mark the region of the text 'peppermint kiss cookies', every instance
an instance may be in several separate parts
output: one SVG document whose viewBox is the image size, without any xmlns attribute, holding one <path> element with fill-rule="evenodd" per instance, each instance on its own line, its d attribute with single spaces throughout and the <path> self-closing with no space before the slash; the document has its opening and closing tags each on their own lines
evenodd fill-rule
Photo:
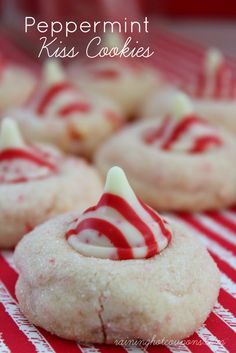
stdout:
<svg viewBox="0 0 236 353">
<path fill-rule="evenodd" d="M 18 129 L 15 122 L 9 118 L 5 118 L 2 122 L 0 140 L 0 247 L 10 247 L 15 245 L 23 235 L 42 222 L 57 214 L 71 210 L 78 209 L 82 210 L 98 198 L 101 188 L 100 180 L 94 169 L 81 159 L 67 157 L 61 154 L 57 149 L 44 145 L 29 145 L 24 142 Z"/>
<path fill-rule="evenodd" d="M 68 81 L 62 68 L 58 62 L 52 60 L 45 63 L 42 80 L 39 86 L 28 102 L 25 108 L 12 111 L 10 113 L 18 122 L 24 134 L 25 138 L 29 141 L 41 141 L 51 143 L 56 145 L 67 152 L 75 153 L 90 156 L 95 148 L 105 139 L 122 125 L 123 121 L 120 111 L 116 104 L 108 99 L 95 94 L 90 93 L 76 87 Z"/>
<path fill-rule="evenodd" d="M 81 214 L 76 212 L 55 218 L 40 226 L 23 238 L 16 248 L 14 259 L 19 272 L 19 278 L 15 289 L 21 310 L 32 323 L 64 338 L 91 343 L 113 343 L 118 339 L 136 339 L 151 340 L 155 335 L 155 340 L 181 339 L 190 335 L 206 320 L 217 298 L 219 290 L 219 271 L 205 248 L 195 239 L 188 235 L 188 230 L 166 220 L 148 206 L 138 199 L 130 187 L 123 171 L 118 167 L 113 167 L 108 174 L 104 192 L 96 206 L 91 207 Z"/>
<path fill-rule="evenodd" d="M 215 49 L 210 49 L 206 54 L 203 64 L 196 76 L 191 82 L 188 82 L 181 85 L 181 89 L 191 97 L 195 112 L 203 118 L 215 124 L 225 126 L 229 131 L 236 132 L 236 76 L 231 68 L 226 62 L 221 53 Z M 162 90 L 154 92 L 146 101 L 142 109 L 140 116 L 144 117 L 152 117 L 170 113 L 170 108 L 178 92 L 177 88 L 169 85 L 167 85 Z"/>
<path fill-rule="evenodd" d="M 180 93 L 175 98 L 171 106 L 172 113 L 156 119 L 148 120 L 135 124 L 117 134 L 107 141 L 100 149 L 95 157 L 97 165 L 104 175 L 109 168 L 116 163 L 125 169 L 133 187 L 144 200 L 153 207 L 159 210 L 181 210 L 192 211 L 223 208 L 236 203 L 236 171 L 235 167 L 236 153 L 236 141 L 234 136 L 220 128 L 212 125 L 205 120 L 200 118 L 194 111 L 190 101 L 184 94 Z"/>
</svg>

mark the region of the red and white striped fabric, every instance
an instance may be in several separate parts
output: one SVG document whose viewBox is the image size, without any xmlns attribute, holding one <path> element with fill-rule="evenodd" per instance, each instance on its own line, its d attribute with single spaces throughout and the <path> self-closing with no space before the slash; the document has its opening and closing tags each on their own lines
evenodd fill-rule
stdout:
<svg viewBox="0 0 236 353">
<path fill-rule="evenodd" d="M 92 345 L 86 346 L 78 343 L 64 340 L 50 334 L 45 331 L 30 324 L 21 313 L 18 307 L 14 289 L 17 276 L 12 259 L 12 251 L 1 251 L 0 256 L 0 353 L 76 353 L 80 352 L 87 353 L 127 352 L 132 353 L 146 352 L 171 353 L 236 353 L 236 207 L 225 211 L 200 214 L 167 214 L 169 218 L 176 219 L 181 223 L 190 227 L 192 233 L 205 243 L 218 266 L 222 274 L 220 295 L 217 304 L 204 325 L 187 340 L 177 344 L 168 344 L 159 346 L 135 347 Z M 198 69 L 204 53 L 202 49 L 194 45 L 169 34 L 158 32 L 155 36 L 155 41 L 152 45 L 158 53 L 153 60 L 154 64 L 164 71 L 168 77 L 175 81 L 185 80 L 191 80 Z M 229 63 L 234 70 L 236 69 L 236 62 L 229 58 Z"/>
</svg>

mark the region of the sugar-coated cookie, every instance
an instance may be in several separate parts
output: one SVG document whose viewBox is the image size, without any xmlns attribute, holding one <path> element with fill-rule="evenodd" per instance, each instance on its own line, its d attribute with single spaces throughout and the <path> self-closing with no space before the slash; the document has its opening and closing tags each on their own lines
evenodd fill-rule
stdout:
<svg viewBox="0 0 236 353">
<path fill-rule="evenodd" d="M 236 77 L 224 61 L 224 59 L 219 51 L 211 49 L 207 53 L 206 58 L 203 66 L 193 82 L 183 84 L 180 88 L 190 96 L 196 113 L 212 123 L 223 126 L 232 132 L 236 132 Z M 141 110 L 140 116 L 145 117 L 152 117 L 168 113 L 170 109 L 173 100 L 179 89 L 170 85 L 166 85 L 161 91 L 158 90 L 154 92 L 148 97 Z"/>
<path fill-rule="evenodd" d="M 45 64 L 43 79 L 41 85 L 35 91 L 27 105 L 24 109 L 19 109 L 9 112 L 18 122 L 24 134 L 25 138 L 29 141 L 40 141 L 51 143 L 56 145 L 67 152 L 75 153 L 90 156 L 98 145 L 105 139 L 122 125 L 123 119 L 120 110 L 114 102 L 108 99 L 92 93 L 77 88 L 68 81 L 58 62 L 50 61 Z"/>
<path fill-rule="evenodd" d="M 180 227 L 176 224 L 168 222 L 135 196 L 120 168 L 114 167 L 108 174 L 104 192 L 97 205 L 89 208 L 82 214 L 75 212 L 58 217 L 38 227 L 30 233 L 18 244 L 14 257 L 19 273 L 19 278 L 16 285 L 16 294 L 21 310 L 30 322 L 64 338 L 90 343 L 114 343 L 116 339 L 136 339 L 151 340 L 154 335 L 156 340 L 167 339 L 181 339 L 190 335 L 203 324 L 213 307 L 218 295 L 220 282 L 219 270 L 206 250 L 199 242 L 188 234 L 189 230 Z"/>
<path fill-rule="evenodd" d="M 10 247 L 16 245 L 22 236 L 37 225 L 43 222 L 53 216 L 71 210 L 83 210 L 96 200 L 101 191 L 101 183 L 98 175 L 94 169 L 81 159 L 68 157 L 61 154 L 57 149 L 43 145 L 28 145 L 24 142 L 14 121 L 10 119 L 6 118 L 2 123 L 0 139 L 0 247 Z"/>
<path fill-rule="evenodd" d="M 98 167 L 104 175 L 111 166 L 115 164 L 124 168 L 130 180 L 131 184 L 139 195 L 150 205 L 159 210 L 175 210 L 198 211 L 208 209 L 219 209 L 234 204 L 236 200 L 236 171 L 235 167 L 236 153 L 236 141 L 233 135 L 219 127 L 212 125 L 204 119 L 199 118 L 194 111 L 190 101 L 184 94 L 178 94 L 174 102 L 174 112 L 159 118 L 143 121 L 125 129 L 110 139 L 99 149 L 95 159 Z"/>
</svg>

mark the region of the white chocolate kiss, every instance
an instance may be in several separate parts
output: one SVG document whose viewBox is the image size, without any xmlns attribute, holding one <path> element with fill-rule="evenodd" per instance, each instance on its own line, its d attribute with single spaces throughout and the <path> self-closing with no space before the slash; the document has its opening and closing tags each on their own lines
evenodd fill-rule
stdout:
<svg viewBox="0 0 236 353">
<path fill-rule="evenodd" d="M 43 76 L 45 81 L 48 85 L 50 84 L 54 84 L 58 83 L 63 82 L 66 78 L 64 71 L 59 61 L 55 59 L 49 59 L 44 63 L 43 70 Z"/>
<path fill-rule="evenodd" d="M 186 116 L 194 113 L 194 109 L 190 99 L 189 99 L 187 95 L 181 92 L 178 92 L 174 97 L 171 111 L 173 116 L 173 118 L 180 119 Z"/>
<path fill-rule="evenodd" d="M 117 260 L 119 259 L 119 248 L 104 234 L 95 229 L 87 228 L 79 231 L 78 233 L 74 232 L 83 221 L 93 219 L 105 221 L 114 226 L 122 233 L 132 251 L 132 256 L 128 259 L 138 259 L 147 257 L 148 248 L 143 235 L 139 228 L 136 224 L 132 224 L 131 218 L 126 218 L 120 211 L 108 204 L 104 204 L 93 210 L 83 213 L 70 227 L 69 232 L 72 231 L 68 237 L 68 243 L 77 251 L 82 255 Z M 118 167 L 113 167 L 108 171 L 104 192 L 110 194 L 118 196 L 124 200 L 132 209 L 141 221 L 143 221 L 153 235 L 153 243 L 157 245 L 158 249 L 153 256 L 166 248 L 169 242 L 168 238 L 164 235 L 159 223 L 153 219 L 149 212 L 143 206 L 137 198 L 129 184 L 127 179 L 122 169 Z M 170 232 L 166 223 L 155 213 L 167 231 Z"/>
<path fill-rule="evenodd" d="M 0 150 L 2 150 L 12 148 L 21 148 L 25 146 L 23 139 L 16 123 L 13 119 L 6 117 L 3 121 L 1 125 L 0 138 Z"/>
<path fill-rule="evenodd" d="M 125 174 L 123 170 L 119 167 L 115 166 L 111 168 L 107 174 L 104 190 L 105 193 L 110 193 L 121 197 L 131 204 L 137 202 L 137 198 L 134 192 L 129 184 Z"/>
</svg>

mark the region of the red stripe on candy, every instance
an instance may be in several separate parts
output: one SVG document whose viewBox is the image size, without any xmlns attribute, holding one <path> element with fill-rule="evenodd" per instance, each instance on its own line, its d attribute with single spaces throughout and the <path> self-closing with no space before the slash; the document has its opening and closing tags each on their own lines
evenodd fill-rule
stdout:
<svg viewBox="0 0 236 353">
<path fill-rule="evenodd" d="M 72 229 L 67 232 L 65 236 L 67 240 L 71 235 L 75 235 L 80 233 L 81 231 L 89 229 L 90 230 L 94 230 L 107 237 L 110 241 L 117 249 L 117 253 L 120 260 L 130 259 L 134 257 L 133 256 L 132 250 L 130 246 L 122 232 L 116 227 L 108 221 L 96 218 L 89 218 L 80 222 L 75 229 Z"/>
<path fill-rule="evenodd" d="M 30 161 L 35 164 L 42 167 L 46 167 L 50 169 L 51 170 L 56 170 L 56 166 L 52 163 L 41 158 L 41 157 L 31 153 L 32 152 L 22 149 L 13 148 L 11 149 L 4 150 L 0 152 L 0 162 L 2 162 L 8 160 L 21 159 Z"/>
<path fill-rule="evenodd" d="M 196 138 L 193 145 L 189 151 L 191 153 L 198 153 L 203 152 L 209 148 L 209 146 L 220 146 L 222 145 L 222 141 L 218 136 L 212 135 L 206 135 L 208 136 L 204 136 Z"/>
<path fill-rule="evenodd" d="M 37 111 L 37 112 L 39 115 L 44 114 L 47 107 L 55 97 L 59 94 L 72 88 L 72 85 L 69 83 L 65 82 L 62 82 L 55 84 L 47 90 L 43 97 L 42 97 L 41 101 L 38 106 Z"/>
<path fill-rule="evenodd" d="M 207 125 L 207 122 L 204 121 L 195 116 L 187 116 L 186 118 L 182 120 L 178 123 L 170 136 L 165 142 L 162 146 L 162 148 L 166 150 L 170 149 L 172 144 L 178 140 L 191 126 L 195 124 Z"/>
<path fill-rule="evenodd" d="M 89 103 L 85 102 L 76 102 L 64 106 L 58 111 L 58 115 L 62 117 L 65 117 L 71 114 L 76 113 L 87 113 L 91 110 L 91 106 Z"/>
<path fill-rule="evenodd" d="M 153 256 L 159 252 L 157 242 L 153 233 L 150 229 L 142 220 L 138 215 L 126 201 L 117 195 L 112 194 L 108 193 L 105 193 L 100 200 L 97 206 L 97 208 L 104 206 L 111 207 L 116 210 L 130 223 L 141 233 L 148 248 L 147 257 Z"/>
<path fill-rule="evenodd" d="M 170 121 L 170 117 L 166 117 L 162 122 L 160 126 L 158 126 L 158 128 L 153 130 L 149 132 L 145 135 L 144 140 L 147 144 L 151 144 L 156 141 L 156 140 L 161 138 L 165 133 L 169 125 Z"/>
<path fill-rule="evenodd" d="M 172 236 L 170 231 L 166 228 L 164 223 L 161 217 L 151 208 L 140 200 L 139 201 L 144 209 L 149 213 L 153 220 L 159 224 L 162 234 L 167 238 L 168 242 L 168 244 L 171 240 Z M 165 222 L 167 223 L 166 220 Z"/>
</svg>

